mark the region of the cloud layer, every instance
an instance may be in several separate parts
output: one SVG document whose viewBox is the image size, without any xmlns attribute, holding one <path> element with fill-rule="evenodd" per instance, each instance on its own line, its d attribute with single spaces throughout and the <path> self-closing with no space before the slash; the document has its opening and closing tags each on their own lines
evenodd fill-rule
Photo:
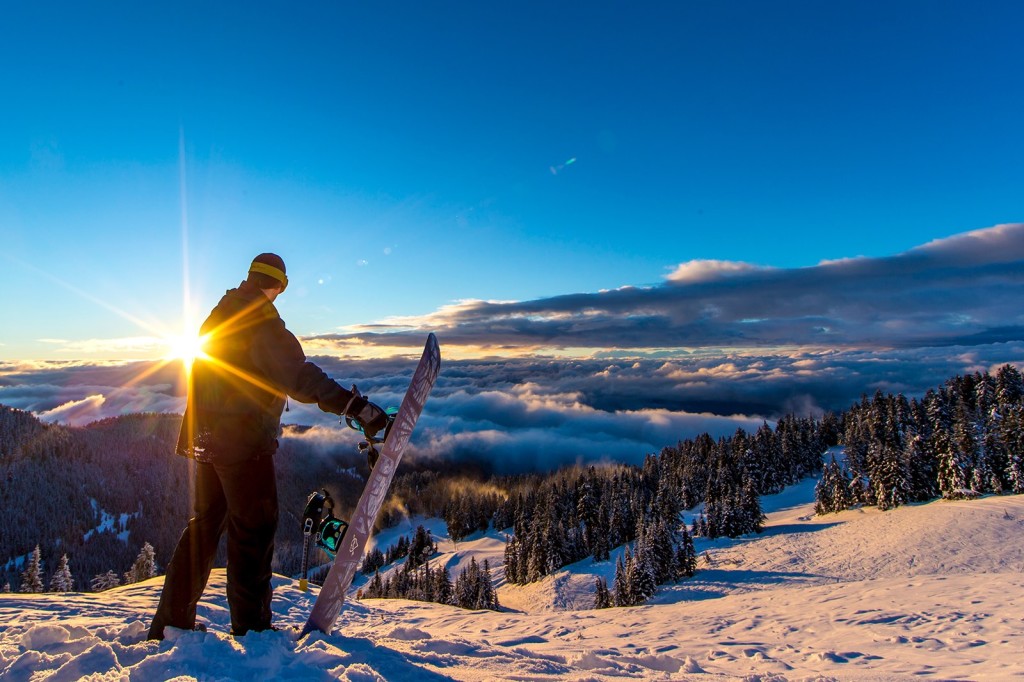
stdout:
<svg viewBox="0 0 1024 682">
<path fill-rule="evenodd" d="M 675 267 L 662 284 L 520 302 L 463 302 L 422 317 L 397 319 L 346 333 L 303 339 L 305 348 L 324 369 L 345 385 L 355 383 L 382 406 L 400 403 L 427 330 L 438 332 L 444 359 L 442 373 L 410 448 L 413 457 L 470 460 L 507 471 L 607 460 L 638 462 L 648 453 L 706 431 L 717 437 L 753 427 L 786 413 L 811 414 L 843 409 L 874 390 L 919 395 L 953 375 L 993 369 L 1007 361 L 1024 368 L 1024 225 L 1006 225 L 936 241 L 888 259 L 853 258 L 790 271 L 718 261 L 691 262 Z M 106 416 L 140 411 L 181 412 L 185 401 L 179 368 L 151 363 L 105 364 L 46 363 L 30 366 L 0 365 L 0 403 L 34 411 L 46 420 L 80 424 Z M 354 446 L 357 436 L 314 407 L 293 403 L 284 421 L 317 427 L 290 436 L 315 440 L 320 450 Z M 383 350 L 400 352 L 392 358 L 357 359 Z"/>
<path fill-rule="evenodd" d="M 1024 339 L 1024 315 L 1018 303 L 1024 290 L 1024 224 L 1008 224 L 932 242 L 893 257 L 842 259 L 798 269 L 778 269 L 721 261 L 693 261 L 678 265 L 661 285 L 645 287 L 630 286 L 593 293 L 581 293 L 520 302 L 465 301 L 418 318 L 402 318 L 360 327 L 349 333 L 315 337 L 319 346 L 352 349 L 354 345 L 416 346 L 426 330 L 434 330 L 446 345 L 482 349 L 639 349 L 800 347 L 878 349 L 980 344 Z"/>
<path fill-rule="evenodd" d="M 840 410 L 875 390 L 919 395 L 953 375 L 993 369 L 1004 362 L 1013 362 L 1024 369 L 1024 343 L 1016 342 L 963 347 L 887 350 L 806 350 L 678 355 L 674 357 L 601 357 L 569 360 L 548 358 L 446 361 L 411 445 L 411 457 L 456 459 L 503 471 L 552 468 L 567 463 L 610 460 L 639 463 L 646 454 L 706 431 L 717 437 L 731 434 L 738 428 L 751 429 L 784 413 L 819 414 L 824 410 Z M 143 375 L 151 369 L 147 362 L 115 367 L 70 367 L 27 370 L 0 370 L 0 403 L 34 411 L 45 420 L 79 425 L 108 416 L 140 411 L 181 412 L 185 400 L 179 389 L 156 374 L 127 386 L 117 384 L 128 375 Z M 355 383 L 381 405 L 399 404 L 414 362 L 404 359 L 350 361 L 322 356 L 315 360 L 342 383 Z M 354 448 L 358 435 L 340 425 L 337 417 L 292 401 L 284 422 L 315 426 L 289 436 L 315 443 L 317 452 Z"/>
</svg>

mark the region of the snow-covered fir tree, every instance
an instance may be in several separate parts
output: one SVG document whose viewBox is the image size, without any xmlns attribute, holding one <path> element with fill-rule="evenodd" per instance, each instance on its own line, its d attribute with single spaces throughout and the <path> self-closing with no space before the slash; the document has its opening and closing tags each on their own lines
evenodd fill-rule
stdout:
<svg viewBox="0 0 1024 682">
<path fill-rule="evenodd" d="M 363 596 L 367 598 L 382 598 L 385 592 L 383 580 L 378 570 L 372 578 L 363 592 Z"/>
<path fill-rule="evenodd" d="M 416 530 L 408 548 L 408 561 L 413 568 L 417 567 L 423 564 L 437 551 L 437 547 L 430 533 L 423 525 L 419 525 Z"/>
<path fill-rule="evenodd" d="M 21 575 L 21 584 L 20 591 L 24 593 L 40 593 L 44 590 L 42 577 L 43 573 L 43 569 L 40 546 L 36 545 L 34 549 L 30 554 L 27 563 L 26 568 Z"/>
<path fill-rule="evenodd" d="M 681 530 L 681 535 L 679 544 L 676 549 L 674 561 L 675 567 L 675 574 L 674 578 L 677 580 L 695 575 L 697 568 L 697 558 L 692 536 L 684 525 Z"/>
<path fill-rule="evenodd" d="M 454 604 L 454 587 L 449 572 L 445 567 L 434 572 L 433 577 L 433 589 L 432 589 L 434 601 L 443 604 Z"/>
<path fill-rule="evenodd" d="M 134 562 L 130 570 L 124 574 L 124 585 L 137 583 L 151 578 L 156 575 L 156 569 L 155 552 L 153 547 L 150 543 L 145 542 Z"/>
<path fill-rule="evenodd" d="M 1009 491 L 1015 494 L 1024 493 L 1024 406 L 1017 405 L 1007 409 L 1001 423 L 1001 432 L 1007 452 L 1007 475 Z"/>
<path fill-rule="evenodd" d="M 385 554 L 377 547 L 372 547 L 366 554 L 360 567 L 360 572 L 365 575 L 369 575 L 375 573 L 381 568 L 386 565 Z"/>
<path fill-rule="evenodd" d="M 628 547 L 624 553 L 619 556 L 616 562 L 613 587 L 614 602 L 615 606 L 629 606 L 637 604 L 632 593 L 632 573 L 633 559 L 631 551 Z"/>
<path fill-rule="evenodd" d="M 114 570 L 108 570 L 107 572 L 98 574 L 90 581 L 90 585 L 93 591 L 100 592 L 119 586 L 121 583 L 119 575 Z"/>
<path fill-rule="evenodd" d="M 70 568 L 70 562 L 67 554 L 65 552 L 62 556 L 55 571 L 51 577 L 49 584 L 49 588 L 51 592 L 69 592 L 74 590 L 74 583 Z"/>
<path fill-rule="evenodd" d="M 829 463 L 825 465 L 822 475 L 815 488 L 815 514 L 822 515 L 841 511 L 851 508 L 853 503 L 850 491 L 850 476 L 844 467 L 840 466 L 833 455 Z"/>
<path fill-rule="evenodd" d="M 613 604 L 612 597 L 605 580 L 598 576 L 595 580 L 595 601 L 594 608 L 599 609 L 610 608 Z"/>
<path fill-rule="evenodd" d="M 968 419 L 965 406 L 960 403 L 953 425 L 952 432 L 943 440 L 944 448 L 939 451 L 939 486 L 945 499 L 962 499 L 976 496 L 970 486 L 973 475 L 973 464 L 975 457 L 975 449 L 974 430 Z"/>
<path fill-rule="evenodd" d="M 650 543 L 638 540 L 637 549 L 633 556 L 633 562 L 632 571 L 627 565 L 627 575 L 632 582 L 631 593 L 637 604 L 642 603 L 654 595 L 658 584 L 656 576 L 657 572 L 654 555 Z"/>
<path fill-rule="evenodd" d="M 489 561 L 485 559 L 481 566 L 473 556 L 469 565 L 464 568 L 455 582 L 453 590 L 455 605 L 465 609 L 480 610 L 500 610 L 500 605 L 492 582 Z"/>
</svg>

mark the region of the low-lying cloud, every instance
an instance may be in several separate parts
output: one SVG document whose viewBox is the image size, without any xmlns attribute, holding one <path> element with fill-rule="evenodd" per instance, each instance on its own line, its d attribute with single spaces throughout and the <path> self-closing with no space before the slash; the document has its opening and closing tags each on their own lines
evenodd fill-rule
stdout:
<svg viewBox="0 0 1024 682">
<path fill-rule="evenodd" d="M 412 458 L 469 461 L 501 471 L 553 468 L 563 464 L 609 460 L 639 463 L 646 454 L 706 431 L 716 437 L 732 434 L 738 427 L 749 431 L 786 413 L 819 415 L 827 410 L 840 410 L 876 390 L 917 396 L 953 375 L 993 369 L 1008 361 L 1024 368 L 1024 343 L 1014 342 L 978 346 L 888 350 L 796 350 L 768 353 L 682 354 L 672 357 L 603 357 L 566 360 L 543 358 L 445 362 L 409 450 Z M 107 368 L 111 382 L 100 382 L 104 370 L 92 367 L 87 382 L 77 382 L 72 371 L 61 386 L 53 370 L 40 370 L 46 383 L 34 383 L 32 372 L 21 372 L 13 385 L 9 373 L 0 372 L 0 403 L 33 411 L 46 421 L 75 424 L 132 412 L 182 412 L 185 398 L 172 384 L 139 382 L 127 387 L 113 385 L 126 373 L 126 367 Z M 412 360 L 347 360 L 320 356 L 316 361 L 342 383 L 357 383 L 372 399 L 384 405 L 398 405 L 408 383 Z M 359 435 L 345 428 L 335 416 L 292 400 L 284 422 L 314 427 L 287 433 L 323 453 L 354 447 Z M 133 363 L 135 374 L 145 374 L 149 363 Z"/>
<path fill-rule="evenodd" d="M 353 383 L 382 406 L 400 403 L 427 330 L 438 333 L 444 358 L 441 375 L 410 447 L 411 456 L 486 463 L 504 472 L 604 460 L 639 462 L 648 453 L 703 432 L 722 437 L 789 413 L 818 415 L 827 410 L 838 411 L 876 390 L 917 396 L 954 375 L 994 369 L 1005 362 L 1024 367 L 1024 319 L 1019 302 L 1024 294 L 1024 225 L 1006 225 L 937 241 L 889 258 L 851 258 L 790 270 L 715 261 L 692 262 L 675 267 L 662 284 L 518 302 L 462 302 L 421 317 L 392 320 L 346 333 L 306 338 L 303 343 L 319 365 L 346 386 Z M 31 410 L 46 420 L 77 424 L 128 412 L 181 412 L 185 403 L 179 368 L 151 363 L 112 365 L 52 363 L 30 366 L 0 365 L 0 403 Z M 316 427 L 290 433 L 324 450 L 352 446 L 359 438 L 338 423 L 338 418 L 292 400 L 285 422 Z M 345 357 L 345 349 L 397 349 L 402 355 L 387 358 Z"/>
</svg>

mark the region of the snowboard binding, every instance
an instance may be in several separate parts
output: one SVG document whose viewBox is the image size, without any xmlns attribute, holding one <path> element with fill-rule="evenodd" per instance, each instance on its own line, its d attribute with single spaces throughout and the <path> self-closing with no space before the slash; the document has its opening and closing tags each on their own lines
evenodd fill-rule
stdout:
<svg viewBox="0 0 1024 682">
<path fill-rule="evenodd" d="M 348 528 L 349 524 L 343 520 L 335 517 L 328 511 L 328 516 L 322 520 L 318 530 L 316 544 L 333 558 L 337 553 L 343 539 Z"/>
<path fill-rule="evenodd" d="M 301 569 L 302 573 L 299 583 L 300 590 L 308 591 L 308 567 L 311 542 L 322 549 L 332 557 L 335 557 L 349 524 L 333 515 L 334 502 L 327 489 L 310 493 L 303 514 L 303 549 Z"/>
<path fill-rule="evenodd" d="M 309 495 L 303 516 L 303 527 L 304 537 L 312 536 L 315 544 L 329 554 L 332 558 L 335 556 L 349 524 L 333 515 L 334 502 L 326 489 Z M 316 532 L 312 535 L 312 529 L 316 527 Z"/>
<path fill-rule="evenodd" d="M 390 432 L 395 420 L 398 411 L 398 407 L 388 407 L 385 411 L 387 418 L 387 423 L 384 429 L 372 438 L 368 436 L 358 444 L 358 448 L 361 453 L 366 455 L 369 468 L 372 470 L 379 456 L 379 452 L 376 447 L 385 442 Z M 362 424 L 355 419 L 350 417 L 346 417 L 345 421 L 348 427 L 365 434 Z"/>
</svg>

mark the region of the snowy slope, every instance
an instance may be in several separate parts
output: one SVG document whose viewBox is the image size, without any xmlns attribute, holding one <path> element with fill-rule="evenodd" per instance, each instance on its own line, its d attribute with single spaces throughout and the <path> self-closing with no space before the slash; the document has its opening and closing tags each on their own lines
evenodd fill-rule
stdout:
<svg viewBox="0 0 1024 682">
<path fill-rule="evenodd" d="M 223 571 L 216 571 L 200 608 L 200 618 L 210 624 L 210 633 L 179 633 L 163 643 L 143 641 L 162 578 L 98 594 L 46 595 L 0 595 L 0 679 L 263 680 L 267 679 L 340 680 L 581 680 L 664 679 L 687 680 L 1007 680 L 1024 674 L 1024 497 L 995 497 L 969 502 L 938 502 L 886 512 L 855 510 L 823 518 L 812 516 L 810 481 L 766 501 L 770 524 L 761 536 L 698 543 L 701 571 L 694 580 L 662 589 L 649 606 L 591 611 L 593 575 L 611 576 L 613 563 L 582 562 L 536 585 L 506 586 L 499 567 L 495 572 L 504 613 L 477 612 L 408 601 L 368 600 L 347 606 L 333 636 L 314 635 L 299 643 L 288 632 L 254 633 L 236 640 L 229 637 Z M 500 564 L 503 535 L 491 532 L 454 545 L 442 539 L 440 557 L 455 577 L 471 556 Z M 303 624 L 314 595 L 300 593 L 291 579 L 277 578 L 274 606 L 279 626 Z M 380 540 L 385 547 L 398 533 L 411 533 L 420 519 Z M 440 536 L 444 525 L 431 521 L 431 530 Z"/>
</svg>

